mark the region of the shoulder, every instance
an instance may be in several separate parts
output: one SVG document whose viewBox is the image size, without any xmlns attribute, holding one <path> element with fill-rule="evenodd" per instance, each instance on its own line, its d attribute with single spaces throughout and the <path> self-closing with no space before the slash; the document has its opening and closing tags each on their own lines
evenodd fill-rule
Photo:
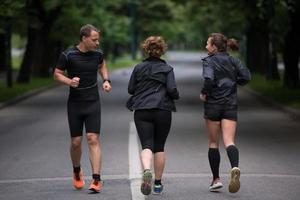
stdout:
<svg viewBox="0 0 300 200">
<path fill-rule="evenodd" d="M 172 71 L 173 71 L 173 67 L 170 65 L 166 63 L 164 67 L 166 71 L 169 71 L 167 72 Z"/>
<path fill-rule="evenodd" d="M 67 56 L 70 54 L 74 53 L 78 53 L 78 51 L 75 47 L 72 47 L 68 48 L 64 51 L 61 53 Z"/>
<path fill-rule="evenodd" d="M 103 56 L 103 51 L 100 49 L 95 49 L 97 50 L 93 50 L 92 53 L 99 56 Z"/>
<path fill-rule="evenodd" d="M 78 54 L 78 50 L 74 47 L 69 47 L 71 48 L 68 48 L 60 54 L 66 58 L 66 60 L 68 60 L 70 55 L 73 55 Z"/>
<path fill-rule="evenodd" d="M 229 56 L 229 60 L 236 65 L 240 64 L 241 62 L 238 58 L 231 56 Z"/>
<path fill-rule="evenodd" d="M 209 55 L 201 59 L 203 61 L 209 61 L 214 55 L 215 54 L 210 54 L 212 55 Z"/>
<path fill-rule="evenodd" d="M 211 65 L 211 61 L 214 59 L 215 55 L 213 54 L 211 55 L 209 55 L 203 58 L 202 57 L 202 61 L 203 67 L 207 67 Z"/>
</svg>

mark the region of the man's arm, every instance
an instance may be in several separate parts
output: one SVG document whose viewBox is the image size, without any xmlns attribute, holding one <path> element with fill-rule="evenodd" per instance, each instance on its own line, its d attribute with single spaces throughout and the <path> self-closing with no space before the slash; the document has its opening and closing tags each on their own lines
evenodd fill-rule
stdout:
<svg viewBox="0 0 300 200">
<path fill-rule="evenodd" d="M 64 71 L 57 68 L 56 67 L 54 73 L 53 77 L 54 75 L 54 80 L 55 80 L 61 83 L 75 88 L 78 87 L 80 78 L 79 77 L 75 77 L 72 79 L 69 78 L 64 75 Z"/>
<path fill-rule="evenodd" d="M 105 61 L 104 59 L 103 61 L 99 66 L 99 73 L 102 78 L 103 82 L 102 88 L 103 86 L 104 91 L 109 92 L 110 92 L 112 88 L 111 87 L 109 78 L 108 73 L 108 72 Z"/>
</svg>

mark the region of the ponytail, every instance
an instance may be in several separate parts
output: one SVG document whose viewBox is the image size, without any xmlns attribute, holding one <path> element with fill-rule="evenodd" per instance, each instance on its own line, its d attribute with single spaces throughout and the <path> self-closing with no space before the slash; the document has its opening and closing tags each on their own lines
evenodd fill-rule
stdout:
<svg viewBox="0 0 300 200">
<path fill-rule="evenodd" d="M 234 51 L 238 51 L 239 50 L 239 46 L 238 41 L 232 38 L 230 39 L 228 39 L 227 42 L 227 47 Z"/>
</svg>

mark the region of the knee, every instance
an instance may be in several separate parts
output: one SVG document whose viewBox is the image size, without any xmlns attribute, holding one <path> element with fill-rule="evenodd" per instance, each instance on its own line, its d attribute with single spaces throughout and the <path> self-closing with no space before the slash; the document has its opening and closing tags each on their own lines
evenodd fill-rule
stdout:
<svg viewBox="0 0 300 200">
<path fill-rule="evenodd" d="M 88 144 L 93 146 L 94 145 L 98 145 L 99 144 L 99 140 L 98 135 L 94 134 L 90 135 L 89 136 L 88 134 L 87 139 Z"/>
<path fill-rule="evenodd" d="M 164 145 L 154 145 L 153 152 L 154 153 L 164 152 Z"/>
<path fill-rule="evenodd" d="M 81 140 L 79 140 L 73 139 L 71 142 L 71 147 L 74 149 L 80 149 L 81 147 Z"/>
</svg>

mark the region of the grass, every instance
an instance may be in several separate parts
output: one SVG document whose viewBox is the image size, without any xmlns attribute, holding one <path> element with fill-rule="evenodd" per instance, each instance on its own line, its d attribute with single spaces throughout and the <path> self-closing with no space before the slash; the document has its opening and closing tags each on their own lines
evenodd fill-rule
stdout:
<svg viewBox="0 0 300 200">
<path fill-rule="evenodd" d="M 0 82 L 0 102 L 4 102 L 12 99 L 15 98 L 20 95 L 32 90 L 48 86 L 54 83 L 54 81 L 52 77 L 50 78 L 34 78 L 27 84 L 19 84 L 15 82 L 13 83 L 13 87 L 11 88 L 7 88 L 5 83 L 2 79 Z"/>
<path fill-rule="evenodd" d="M 139 61 L 140 63 L 140 60 L 133 60 L 127 56 L 121 58 L 119 58 L 114 62 L 113 62 L 110 60 L 108 60 L 107 64 L 106 64 L 109 70 L 114 70 L 122 68 L 131 67 L 135 66 Z"/>
<path fill-rule="evenodd" d="M 284 88 L 283 85 L 282 79 L 277 81 L 269 81 L 265 79 L 262 75 L 256 74 L 252 74 L 252 79 L 249 84 L 249 87 L 263 95 L 268 97 L 279 103 L 292 108 L 300 110 L 300 88 L 296 89 Z"/>
</svg>

